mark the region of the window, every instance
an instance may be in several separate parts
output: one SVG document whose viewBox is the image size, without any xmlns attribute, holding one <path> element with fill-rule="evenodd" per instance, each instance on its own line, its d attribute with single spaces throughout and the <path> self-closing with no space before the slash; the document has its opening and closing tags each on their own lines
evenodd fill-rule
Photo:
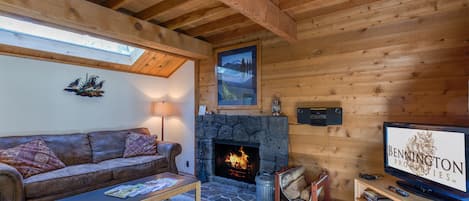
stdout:
<svg viewBox="0 0 469 201">
<path fill-rule="evenodd" d="M 131 65 L 143 54 L 145 50 L 119 43 L 94 37 L 86 34 L 76 33 L 68 31 L 24 21 L 2 16 L 0 16 L 0 44 L 14 46 L 72 56 L 89 59 L 107 62 L 127 65 Z"/>
</svg>

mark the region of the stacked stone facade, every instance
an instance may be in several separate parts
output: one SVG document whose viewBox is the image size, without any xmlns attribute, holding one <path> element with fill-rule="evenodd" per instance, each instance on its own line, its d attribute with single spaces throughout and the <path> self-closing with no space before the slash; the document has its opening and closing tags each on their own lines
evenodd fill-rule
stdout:
<svg viewBox="0 0 469 201">
<path fill-rule="evenodd" d="M 255 144 L 259 144 L 260 168 L 260 172 L 267 172 L 271 173 L 288 165 L 288 121 L 287 117 L 257 116 L 244 116 L 222 115 L 212 115 L 198 116 L 196 123 L 196 173 L 198 177 L 202 182 L 213 181 L 215 176 L 214 169 L 214 143 L 218 140 L 229 141 L 233 141 L 237 143 Z"/>
</svg>

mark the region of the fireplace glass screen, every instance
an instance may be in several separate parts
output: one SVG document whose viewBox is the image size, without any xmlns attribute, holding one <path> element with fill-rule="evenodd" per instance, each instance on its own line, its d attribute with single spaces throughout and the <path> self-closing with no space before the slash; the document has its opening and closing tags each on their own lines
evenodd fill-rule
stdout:
<svg viewBox="0 0 469 201">
<path fill-rule="evenodd" d="M 255 183 L 255 178 L 256 174 L 259 170 L 259 151 L 258 147 L 254 146 L 246 145 L 240 145 L 221 143 L 215 143 L 215 174 L 218 176 L 229 178 L 249 183 Z"/>
</svg>

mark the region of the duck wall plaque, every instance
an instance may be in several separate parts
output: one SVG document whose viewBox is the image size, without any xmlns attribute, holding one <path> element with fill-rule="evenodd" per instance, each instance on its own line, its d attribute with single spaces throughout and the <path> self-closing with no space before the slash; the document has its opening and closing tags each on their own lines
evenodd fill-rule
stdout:
<svg viewBox="0 0 469 201">
<path fill-rule="evenodd" d="M 88 76 L 88 74 L 87 73 L 85 80 L 81 82 L 81 78 L 78 78 L 67 86 L 64 90 L 68 92 L 72 92 L 79 96 L 94 97 L 102 97 L 104 93 L 102 89 L 105 81 L 104 80 L 99 82 L 98 81 L 99 76 L 94 75 Z"/>
</svg>

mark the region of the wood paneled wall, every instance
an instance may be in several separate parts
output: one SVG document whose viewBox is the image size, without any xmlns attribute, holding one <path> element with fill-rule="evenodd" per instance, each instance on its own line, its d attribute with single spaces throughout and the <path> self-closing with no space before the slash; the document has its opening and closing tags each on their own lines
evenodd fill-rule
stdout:
<svg viewBox="0 0 469 201">
<path fill-rule="evenodd" d="M 289 117 L 290 165 L 306 165 L 309 175 L 313 175 L 321 168 L 327 168 L 332 176 L 332 197 L 338 200 L 353 200 L 353 180 L 359 171 L 383 173 L 382 125 L 384 121 L 395 121 L 446 124 L 469 125 L 468 100 L 469 54 L 469 0 L 382 0 L 365 5 L 341 10 L 325 15 L 307 17 L 297 22 L 299 42 L 291 44 L 268 34 L 262 34 L 262 109 L 258 111 L 217 111 L 221 113 L 236 114 L 270 114 L 272 96 L 276 94 L 281 96 L 283 113 Z M 296 107 L 300 105 L 340 105 L 344 109 L 343 126 L 317 127 L 296 124 Z M 216 92 L 214 73 L 214 64 L 212 60 L 204 60 L 200 62 L 199 81 L 199 104 L 206 104 L 209 110 L 215 110 Z M 236 43 L 258 38 L 254 36 L 231 42 Z"/>
</svg>

